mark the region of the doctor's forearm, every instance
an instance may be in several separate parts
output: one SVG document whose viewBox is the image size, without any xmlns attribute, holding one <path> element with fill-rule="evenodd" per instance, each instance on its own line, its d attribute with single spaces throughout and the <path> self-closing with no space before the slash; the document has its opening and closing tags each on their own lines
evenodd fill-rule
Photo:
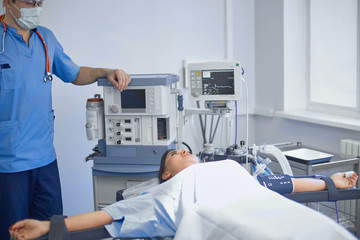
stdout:
<svg viewBox="0 0 360 240">
<path fill-rule="evenodd" d="M 76 85 L 85 85 L 94 83 L 98 78 L 105 77 L 112 71 L 114 71 L 112 69 L 96 68 L 85 67 L 81 67 L 80 70 L 80 71 L 77 77 L 72 83 Z"/>
<path fill-rule="evenodd" d="M 102 211 L 98 211 L 81 214 L 70 217 L 65 219 L 66 226 L 69 232 L 77 231 L 99 227 L 109 224 L 113 221 L 112 217 L 107 213 L 105 211 L 101 210 Z"/>
<path fill-rule="evenodd" d="M 117 88 L 121 91 L 125 90 L 130 82 L 131 78 L 129 74 L 128 74 L 122 70 L 118 69 L 93 68 L 87 67 L 81 67 L 79 73 L 77 77 L 72 83 L 76 85 L 85 85 L 93 83 L 99 78 L 102 78 L 107 77 L 108 80 Z"/>
</svg>

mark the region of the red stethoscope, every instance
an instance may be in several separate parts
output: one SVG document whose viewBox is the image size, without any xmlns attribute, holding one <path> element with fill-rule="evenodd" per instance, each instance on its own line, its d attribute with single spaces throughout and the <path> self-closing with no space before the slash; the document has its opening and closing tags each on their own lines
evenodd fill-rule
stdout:
<svg viewBox="0 0 360 240">
<path fill-rule="evenodd" d="M 48 51 L 46 44 L 43 38 L 39 32 L 35 29 L 36 34 L 38 35 L 42 42 L 45 50 L 46 58 L 46 73 L 44 79 L 45 82 L 48 82 L 53 80 L 53 77 L 50 71 L 50 62 L 49 58 Z M 1 24 L 3 25 L 4 29 L 4 31 L 2 41 L 2 45 L 3 47 L 1 52 L 0 53 L 1 54 L 4 52 L 5 48 L 5 36 L 7 31 L 7 27 L 3 20 L 3 19 L 5 15 L 1 15 L 0 18 Z"/>
</svg>

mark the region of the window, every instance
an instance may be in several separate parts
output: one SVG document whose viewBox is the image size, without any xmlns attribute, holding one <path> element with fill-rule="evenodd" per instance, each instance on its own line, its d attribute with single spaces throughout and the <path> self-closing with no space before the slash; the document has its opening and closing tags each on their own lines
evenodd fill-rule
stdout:
<svg viewBox="0 0 360 240">
<path fill-rule="evenodd" d="M 308 84 L 307 109 L 336 113 L 342 112 L 351 114 L 360 111 L 359 68 L 359 31 L 358 5 L 357 0 L 309 0 L 308 9 L 308 35 Z"/>
</svg>

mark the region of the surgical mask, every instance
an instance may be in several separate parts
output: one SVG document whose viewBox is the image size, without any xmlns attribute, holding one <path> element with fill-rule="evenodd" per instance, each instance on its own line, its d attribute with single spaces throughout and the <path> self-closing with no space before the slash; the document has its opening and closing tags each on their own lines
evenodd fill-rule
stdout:
<svg viewBox="0 0 360 240">
<path fill-rule="evenodd" d="M 19 9 L 14 3 L 12 3 L 14 7 L 20 11 L 21 15 L 19 19 L 17 19 L 14 15 L 10 9 L 10 12 L 11 14 L 15 19 L 18 25 L 23 29 L 28 30 L 36 28 L 39 24 L 42 16 L 42 12 L 43 8 L 42 7 L 22 8 Z"/>
</svg>

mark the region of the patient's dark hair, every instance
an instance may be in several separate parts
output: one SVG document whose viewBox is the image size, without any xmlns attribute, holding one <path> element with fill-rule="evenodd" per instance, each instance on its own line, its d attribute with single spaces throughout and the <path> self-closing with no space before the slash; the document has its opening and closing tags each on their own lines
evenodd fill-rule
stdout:
<svg viewBox="0 0 360 240">
<path fill-rule="evenodd" d="M 167 180 L 162 179 L 162 174 L 163 174 L 165 170 L 165 166 L 166 158 L 169 153 L 170 152 L 176 150 L 174 149 L 170 149 L 166 151 L 162 156 L 161 160 L 160 167 L 158 175 L 159 182 L 162 183 L 166 181 Z"/>
</svg>

